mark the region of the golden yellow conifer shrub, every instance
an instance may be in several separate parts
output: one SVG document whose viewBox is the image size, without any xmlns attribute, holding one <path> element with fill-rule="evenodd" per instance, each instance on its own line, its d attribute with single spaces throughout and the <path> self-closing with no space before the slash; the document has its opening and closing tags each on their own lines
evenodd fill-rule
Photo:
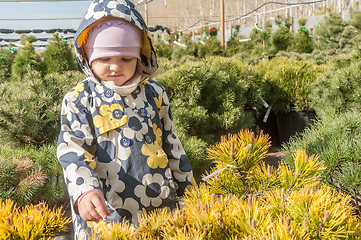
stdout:
<svg viewBox="0 0 361 240">
<path fill-rule="evenodd" d="M 211 173 L 204 178 L 205 182 L 188 190 L 181 200 L 180 209 L 170 211 L 166 209 L 162 209 L 140 215 L 139 225 L 131 226 L 113 224 L 98 232 L 102 240 L 123 239 L 126 233 L 129 239 L 177 239 L 181 240 L 200 239 L 260 239 L 264 240 L 305 239 L 361 239 L 361 224 L 360 217 L 355 214 L 355 208 L 349 195 L 336 191 L 321 183 L 321 171 L 325 170 L 323 163 L 319 161 L 317 156 L 309 156 L 301 149 L 294 154 L 295 165 L 293 169 L 281 162 L 278 168 L 274 168 L 267 165 L 262 160 L 266 155 L 270 145 L 268 136 L 261 133 L 257 136 L 249 130 L 243 130 L 238 134 L 225 136 L 219 143 L 208 148 L 209 154 L 215 165 Z M 111 236 L 106 232 L 112 232 Z"/>
<path fill-rule="evenodd" d="M 0 201 L 0 239 L 21 239 L 25 240 L 48 239 L 55 237 L 58 232 L 67 230 L 67 224 L 70 223 L 71 219 L 65 216 L 62 207 L 55 209 L 49 209 L 48 205 L 42 202 L 36 205 L 27 205 L 22 208 L 18 207 L 12 200 Z"/>
</svg>

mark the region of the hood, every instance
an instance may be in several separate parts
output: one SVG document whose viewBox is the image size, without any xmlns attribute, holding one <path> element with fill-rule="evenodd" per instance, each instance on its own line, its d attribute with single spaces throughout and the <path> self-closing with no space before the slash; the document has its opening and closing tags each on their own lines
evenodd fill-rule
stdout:
<svg viewBox="0 0 361 240">
<path fill-rule="evenodd" d="M 143 31 L 143 45 L 141 49 L 140 59 L 142 74 L 145 75 L 151 75 L 158 67 L 152 38 L 140 13 L 135 9 L 135 5 L 129 0 L 94 0 L 90 5 L 74 37 L 74 45 L 78 62 L 85 73 L 89 76 L 93 75 L 85 55 L 84 46 L 89 30 L 95 25 L 98 20 L 101 20 L 114 17 L 123 19 L 132 23 L 137 27 Z"/>
</svg>

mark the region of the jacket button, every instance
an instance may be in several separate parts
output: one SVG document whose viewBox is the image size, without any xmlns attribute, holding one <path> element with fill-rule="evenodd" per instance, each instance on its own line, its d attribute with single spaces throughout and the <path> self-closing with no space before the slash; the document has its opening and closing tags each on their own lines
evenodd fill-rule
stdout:
<svg viewBox="0 0 361 240">
<path fill-rule="evenodd" d="M 108 89 L 107 88 L 104 92 L 104 96 L 107 98 L 111 98 L 114 94 L 112 90 Z"/>
<path fill-rule="evenodd" d="M 149 144 L 151 144 L 153 142 L 151 137 L 148 133 L 146 136 L 145 134 L 145 141 Z"/>
<path fill-rule="evenodd" d="M 129 147 L 131 142 L 130 139 L 129 139 L 125 137 L 123 137 L 120 141 L 121 146 L 124 147 Z"/>
<path fill-rule="evenodd" d="M 117 109 L 115 109 L 112 113 L 113 117 L 116 119 L 120 119 L 122 117 L 123 113 L 121 110 Z"/>
<path fill-rule="evenodd" d="M 143 116 L 143 118 L 147 116 L 147 110 L 145 108 L 141 108 L 142 109 L 139 109 L 138 113 L 142 118 Z"/>
</svg>

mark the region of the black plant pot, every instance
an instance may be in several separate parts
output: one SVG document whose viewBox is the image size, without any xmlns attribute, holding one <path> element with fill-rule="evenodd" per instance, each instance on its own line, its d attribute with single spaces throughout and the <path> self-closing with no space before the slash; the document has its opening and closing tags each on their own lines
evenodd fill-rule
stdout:
<svg viewBox="0 0 361 240">
<path fill-rule="evenodd" d="M 277 123 L 280 142 L 281 144 L 287 142 L 290 138 L 292 136 L 296 134 L 297 133 L 301 133 L 304 129 L 312 124 L 316 118 L 316 115 L 314 111 L 300 111 L 291 110 L 291 111 L 286 113 L 282 112 L 276 112 L 276 117 Z"/>
<path fill-rule="evenodd" d="M 262 129 L 263 133 L 268 134 L 272 143 L 272 146 L 278 146 L 280 145 L 279 136 L 276 118 L 275 113 L 272 111 L 271 111 L 268 116 L 266 122 L 264 122 L 264 118 L 265 114 L 264 112 L 260 113 L 259 112 L 255 118 L 256 120 L 256 126 L 258 127 L 257 132 Z"/>
</svg>

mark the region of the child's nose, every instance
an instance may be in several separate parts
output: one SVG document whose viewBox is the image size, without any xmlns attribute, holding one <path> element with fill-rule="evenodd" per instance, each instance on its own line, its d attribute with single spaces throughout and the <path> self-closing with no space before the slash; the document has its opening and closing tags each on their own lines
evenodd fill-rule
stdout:
<svg viewBox="0 0 361 240">
<path fill-rule="evenodd" d="M 115 61 L 116 62 L 111 63 L 110 68 L 110 70 L 114 71 L 118 71 L 121 70 L 121 64 L 119 64 L 119 63 Z"/>
</svg>

